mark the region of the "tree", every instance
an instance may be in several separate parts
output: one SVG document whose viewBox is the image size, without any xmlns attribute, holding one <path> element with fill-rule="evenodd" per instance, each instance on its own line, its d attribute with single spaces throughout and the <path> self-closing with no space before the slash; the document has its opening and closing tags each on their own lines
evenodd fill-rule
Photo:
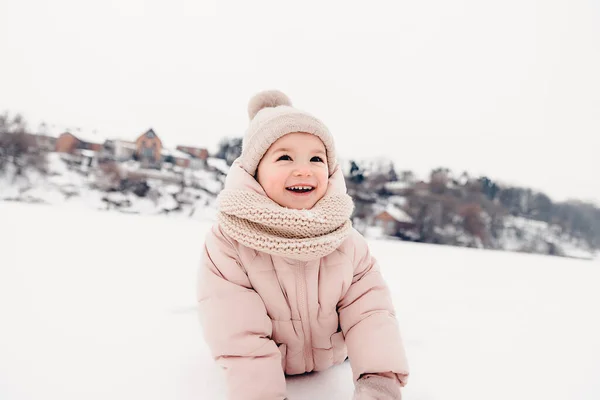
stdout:
<svg viewBox="0 0 600 400">
<path fill-rule="evenodd" d="M 498 185 L 489 178 L 484 176 L 484 177 L 480 178 L 481 190 L 484 195 L 490 200 L 494 200 L 500 189 Z"/>
<path fill-rule="evenodd" d="M 393 162 L 390 162 L 390 170 L 389 170 L 387 178 L 389 182 L 393 182 L 398 181 L 398 176 L 395 170 L 395 168 Z"/>
<path fill-rule="evenodd" d="M 461 208 L 460 213 L 463 218 L 463 226 L 466 232 L 467 232 L 473 236 L 478 238 L 483 241 L 485 238 L 485 224 L 482 218 L 482 210 L 480 205 L 475 203 L 465 205 Z"/>
<path fill-rule="evenodd" d="M 351 160 L 350 163 L 351 163 L 350 174 L 350 182 L 354 183 L 355 184 L 360 184 L 365 180 L 363 172 L 355 161 Z"/>
<path fill-rule="evenodd" d="M 416 179 L 414 172 L 409 170 L 404 170 L 400 172 L 400 175 L 399 180 L 403 182 L 409 183 L 413 183 L 417 180 Z"/>
<path fill-rule="evenodd" d="M 554 219 L 561 227 L 564 233 L 573 238 L 584 240 L 591 248 L 600 249 L 600 210 L 593 204 L 577 201 L 568 201 L 554 204 Z"/>
<path fill-rule="evenodd" d="M 241 155 L 242 151 L 243 138 L 224 138 L 219 143 L 217 152 L 215 157 L 220 158 L 226 160 L 228 165 L 232 165 L 235 160 Z"/>
<path fill-rule="evenodd" d="M 435 169 L 431 171 L 430 176 L 430 188 L 432 193 L 441 194 L 445 192 L 447 188 L 450 174 L 450 170 L 447 168 L 440 168 Z"/>
<path fill-rule="evenodd" d="M 27 131 L 26 124 L 21 115 L 17 114 L 12 118 L 6 113 L 0 116 L 0 173 L 7 173 L 10 167 L 14 179 L 21 176 L 25 176 L 27 170 L 34 170 L 44 173 L 46 172 L 46 160 L 45 153 L 41 151 L 33 135 Z"/>
<path fill-rule="evenodd" d="M 119 189 L 123 178 L 123 174 L 119 166 L 115 161 L 100 164 L 97 172 L 96 173 L 96 177 L 95 186 L 102 190 L 107 191 Z"/>
<path fill-rule="evenodd" d="M 552 222 L 553 202 L 548 196 L 543 193 L 536 193 L 533 197 L 533 205 L 532 216 L 539 220 L 547 222 Z"/>
</svg>

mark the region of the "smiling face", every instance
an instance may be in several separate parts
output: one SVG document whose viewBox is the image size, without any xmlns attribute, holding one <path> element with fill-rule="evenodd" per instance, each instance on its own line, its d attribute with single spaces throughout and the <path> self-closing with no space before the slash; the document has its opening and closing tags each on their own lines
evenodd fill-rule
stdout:
<svg viewBox="0 0 600 400">
<path fill-rule="evenodd" d="M 292 209 L 310 209 L 323 197 L 327 190 L 329 174 L 325 147 L 322 141 L 316 136 L 308 133 L 294 132 L 285 135 L 273 143 L 260 161 L 257 170 L 257 180 L 266 192 L 267 196 L 280 205 Z"/>
</svg>

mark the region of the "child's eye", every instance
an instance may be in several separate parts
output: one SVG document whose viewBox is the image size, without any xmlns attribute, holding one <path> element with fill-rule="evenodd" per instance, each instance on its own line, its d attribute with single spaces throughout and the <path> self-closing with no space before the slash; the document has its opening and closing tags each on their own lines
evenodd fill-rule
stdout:
<svg viewBox="0 0 600 400">
<path fill-rule="evenodd" d="M 280 156 L 277 160 L 277 161 L 284 160 L 291 160 L 291 158 L 287 155 L 284 155 Z"/>
<path fill-rule="evenodd" d="M 311 162 L 323 162 L 323 159 L 321 157 L 317 156 L 311 158 Z"/>
</svg>

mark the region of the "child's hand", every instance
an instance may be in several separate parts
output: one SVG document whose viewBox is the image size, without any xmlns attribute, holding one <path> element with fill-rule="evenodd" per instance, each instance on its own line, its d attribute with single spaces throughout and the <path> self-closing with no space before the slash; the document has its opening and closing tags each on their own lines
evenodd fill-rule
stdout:
<svg viewBox="0 0 600 400">
<path fill-rule="evenodd" d="M 401 398 L 400 386 L 396 378 L 385 374 L 365 374 L 355 383 L 355 390 L 353 400 L 400 400 Z"/>
</svg>

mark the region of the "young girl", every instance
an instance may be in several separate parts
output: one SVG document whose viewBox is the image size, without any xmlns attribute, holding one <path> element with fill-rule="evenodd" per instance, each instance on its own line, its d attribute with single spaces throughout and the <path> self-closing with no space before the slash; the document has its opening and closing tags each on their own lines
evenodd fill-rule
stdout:
<svg viewBox="0 0 600 400">
<path fill-rule="evenodd" d="M 230 400 L 281 400 L 286 398 L 285 374 L 291 375 L 324 370 L 349 358 L 355 383 L 354 400 L 401 399 L 400 388 L 406 384 L 408 369 L 402 342 L 389 291 L 363 237 L 351 227 L 352 200 L 346 193 L 344 177 L 337 163 L 333 138 L 324 124 L 314 117 L 293 107 L 287 96 L 277 90 L 257 94 L 249 103 L 250 124 L 243 141 L 242 154 L 233 164 L 218 199 L 218 221 L 206 237 L 198 290 L 199 312 L 205 338 L 215 359 L 225 370 Z"/>
</svg>

